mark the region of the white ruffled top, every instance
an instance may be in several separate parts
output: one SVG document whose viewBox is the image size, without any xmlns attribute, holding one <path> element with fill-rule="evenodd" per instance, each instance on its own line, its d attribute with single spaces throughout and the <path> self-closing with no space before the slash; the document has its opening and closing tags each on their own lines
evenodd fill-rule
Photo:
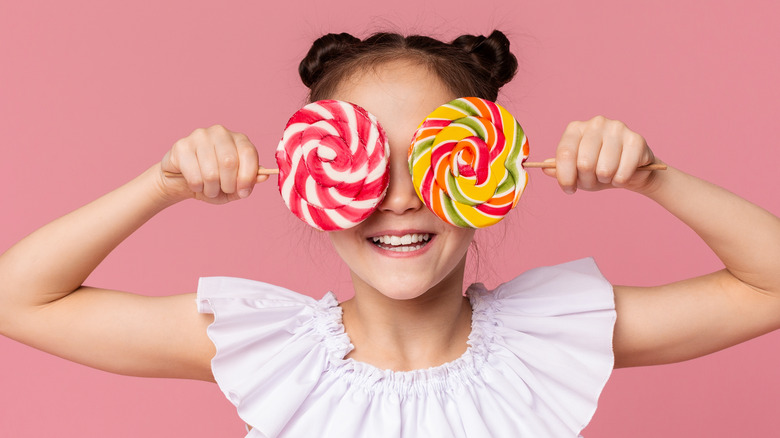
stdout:
<svg viewBox="0 0 780 438">
<path fill-rule="evenodd" d="M 353 347 L 342 323 L 342 312 L 334 295 L 329 292 L 320 301 L 276 286 L 250 280 L 222 277 L 201 278 L 198 290 L 198 311 L 216 315 L 207 333 L 218 349 L 211 365 L 215 379 L 244 422 L 253 427 L 246 437 L 406 437 L 410 438 L 463 437 L 577 437 L 593 416 L 598 397 L 613 368 L 612 335 L 615 318 L 612 288 L 590 258 L 555 266 L 533 269 L 489 292 L 481 283 L 470 286 L 467 291 L 473 309 L 472 328 L 466 352 L 456 360 L 432 368 L 401 372 L 385 370 L 345 357 Z"/>
</svg>

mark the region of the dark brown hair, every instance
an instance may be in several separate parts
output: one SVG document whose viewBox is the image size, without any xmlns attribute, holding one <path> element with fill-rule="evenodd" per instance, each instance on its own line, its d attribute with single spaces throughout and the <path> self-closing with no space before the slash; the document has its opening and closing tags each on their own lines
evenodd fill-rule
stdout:
<svg viewBox="0 0 780 438">
<path fill-rule="evenodd" d="M 515 56 L 509 51 L 509 40 L 502 32 L 495 30 L 488 36 L 462 35 L 448 44 L 430 37 L 417 35 L 405 36 L 394 33 L 377 33 L 363 40 L 346 33 L 324 35 L 315 41 L 306 56 L 299 65 L 299 73 L 303 83 L 310 89 L 309 102 L 329 98 L 343 80 L 358 71 L 373 67 L 389 61 L 407 59 L 419 62 L 431 69 L 457 97 L 473 96 L 495 101 L 501 87 L 510 81 L 516 73 L 518 63 Z"/>
</svg>

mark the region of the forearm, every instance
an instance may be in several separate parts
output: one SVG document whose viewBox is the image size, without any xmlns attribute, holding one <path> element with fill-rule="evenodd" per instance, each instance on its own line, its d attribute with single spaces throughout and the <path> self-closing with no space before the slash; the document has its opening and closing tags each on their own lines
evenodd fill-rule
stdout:
<svg viewBox="0 0 780 438">
<path fill-rule="evenodd" d="M 722 188 L 670 167 L 667 171 L 656 172 L 652 181 L 642 193 L 654 200 L 695 231 L 723 262 L 727 270 L 738 279 L 753 287 L 766 292 L 780 295 L 780 219 L 767 211 Z"/>
<path fill-rule="evenodd" d="M 120 243 L 158 212 L 175 202 L 163 196 L 159 188 L 160 171 L 157 165 L 144 172 L 138 177 L 119 188 L 88 204 L 48 224 L 29 235 L 0 256 L 0 305 L 4 312 L 24 308 L 29 308 L 52 302 L 68 294 L 78 288 L 101 261 Z"/>
</svg>

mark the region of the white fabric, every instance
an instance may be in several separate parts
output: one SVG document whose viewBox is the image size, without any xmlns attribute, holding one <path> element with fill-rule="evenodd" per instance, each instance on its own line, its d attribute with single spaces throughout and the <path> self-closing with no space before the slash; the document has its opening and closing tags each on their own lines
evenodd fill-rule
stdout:
<svg viewBox="0 0 780 438">
<path fill-rule="evenodd" d="M 246 438 L 275 437 L 473 437 L 577 437 L 593 416 L 599 395 L 613 368 L 612 335 L 615 317 L 612 287 L 602 276 L 591 258 L 531 270 L 489 292 L 480 284 L 471 285 L 467 292 L 474 310 L 468 350 L 457 360 L 433 368 L 403 372 L 384 370 L 344 357 L 353 348 L 341 322 L 341 310 L 332 292 L 317 300 L 276 286 L 248 280 L 223 277 L 201 278 L 198 291 L 199 312 L 216 314 L 208 333 L 218 350 L 211 367 L 217 382 L 244 421 L 253 427 Z"/>
</svg>

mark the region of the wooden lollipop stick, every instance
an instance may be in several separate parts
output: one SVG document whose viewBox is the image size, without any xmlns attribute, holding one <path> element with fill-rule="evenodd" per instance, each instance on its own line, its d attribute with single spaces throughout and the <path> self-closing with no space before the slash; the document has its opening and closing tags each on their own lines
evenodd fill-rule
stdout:
<svg viewBox="0 0 780 438">
<path fill-rule="evenodd" d="M 547 161 L 545 162 L 524 162 L 523 165 L 524 168 L 555 168 L 556 166 L 555 161 Z M 653 164 L 644 165 L 637 167 L 638 172 L 639 171 L 664 170 L 668 167 L 664 164 L 651 163 Z"/>
<path fill-rule="evenodd" d="M 523 168 L 555 168 L 556 164 L 553 160 L 548 162 L 527 162 L 523 163 Z M 667 169 L 667 165 L 655 163 L 637 167 L 637 171 L 665 170 Z M 270 169 L 262 168 L 258 170 L 258 175 L 274 175 L 279 173 L 279 169 Z M 182 174 L 164 171 L 164 176 L 172 178 L 179 178 L 183 177 Z"/>
<path fill-rule="evenodd" d="M 279 174 L 279 169 L 272 169 L 260 168 L 258 171 L 258 176 L 263 175 L 272 175 Z M 163 173 L 165 177 L 174 178 L 181 178 L 184 176 L 180 173 L 177 173 L 165 171 Z"/>
</svg>

